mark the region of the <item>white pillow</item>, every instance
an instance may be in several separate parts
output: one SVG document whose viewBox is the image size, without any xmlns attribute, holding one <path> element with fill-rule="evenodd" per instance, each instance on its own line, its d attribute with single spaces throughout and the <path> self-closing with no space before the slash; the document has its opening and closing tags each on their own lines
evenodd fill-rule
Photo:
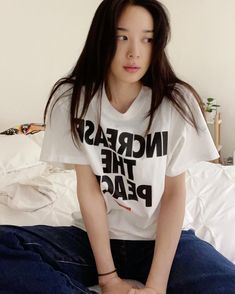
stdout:
<svg viewBox="0 0 235 294">
<path fill-rule="evenodd" d="M 0 138 L 0 188 L 19 181 L 20 180 L 29 179 L 39 175 L 44 171 L 48 164 L 42 162 L 39 160 L 41 149 L 40 145 L 25 135 L 11 135 L 13 136 L 5 135 L 1 135 Z"/>
</svg>

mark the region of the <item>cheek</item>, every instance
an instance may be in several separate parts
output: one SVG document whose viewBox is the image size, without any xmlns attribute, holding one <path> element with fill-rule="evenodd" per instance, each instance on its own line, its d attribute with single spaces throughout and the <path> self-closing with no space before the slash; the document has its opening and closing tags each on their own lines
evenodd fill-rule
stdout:
<svg viewBox="0 0 235 294">
<path fill-rule="evenodd" d="M 121 44 L 117 45 L 116 52 L 115 51 L 115 56 L 114 56 L 116 60 L 119 60 L 123 58 L 125 53 L 125 47 L 120 45 Z"/>
<path fill-rule="evenodd" d="M 147 72 L 151 64 L 151 55 L 149 54 L 145 56 L 145 61 L 143 63 L 143 70 L 144 74 Z"/>
<path fill-rule="evenodd" d="M 115 53 L 113 60 L 117 60 L 119 57 L 121 53 L 121 47 L 117 44 L 116 50 Z"/>
<path fill-rule="evenodd" d="M 111 63 L 111 69 L 112 71 L 116 69 L 117 68 L 118 60 L 116 55 L 115 55 Z"/>
<path fill-rule="evenodd" d="M 146 58 L 146 63 L 150 64 L 151 62 L 152 52 L 152 48 L 148 48 L 146 51 L 146 56 L 145 54 Z"/>
<path fill-rule="evenodd" d="M 111 72 L 116 73 L 119 71 L 120 66 L 121 62 L 118 55 L 116 54 L 115 54 L 110 66 L 110 68 Z"/>
</svg>

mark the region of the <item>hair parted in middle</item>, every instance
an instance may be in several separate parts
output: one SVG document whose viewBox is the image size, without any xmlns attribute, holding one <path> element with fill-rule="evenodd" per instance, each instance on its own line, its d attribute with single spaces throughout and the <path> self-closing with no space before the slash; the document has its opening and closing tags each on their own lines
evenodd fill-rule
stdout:
<svg viewBox="0 0 235 294">
<path fill-rule="evenodd" d="M 182 89 L 186 88 L 193 94 L 202 110 L 202 103 L 199 96 L 192 86 L 178 78 L 174 72 L 167 57 L 165 50 L 170 38 L 170 25 L 167 10 L 163 4 L 156 0 L 103 0 L 97 9 L 93 18 L 84 47 L 75 66 L 67 76 L 57 81 L 53 87 L 48 100 L 44 113 L 44 122 L 45 124 L 48 109 L 52 98 L 61 85 L 66 84 L 71 84 L 72 91 L 70 109 L 70 119 L 72 136 L 78 144 L 77 122 L 84 117 L 91 101 L 96 93 L 101 97 L 103 87 L 107 79 L 111 63 L 115 54 L 117 45 L 116 36 L 117 24 L 120 16 L 124 9 L 129 5 L 135 5 L 143 7 L 151 14 L 154 24 L 154 33 L 152 45 L 152 53 L 150 65 L 147 71 L 141 80 L 142 84 L 152 89 L 152 94 L 151 107 L 148 114 L 149 120 L 148 126 L 146 133 L 148 132 L 151 126 L 154 114 L 161 103 L 164 97 L 170 100 L 185 120 L 192 125 L 198 130 L 196 122 Z M 76 118 L 78 112 L 78 108 L 82 109 L 80 117 Z M 81 93 L 85 95 L 81 100 Z M 80 100 L 84 101 L 82 106 Z"/>
</svg>

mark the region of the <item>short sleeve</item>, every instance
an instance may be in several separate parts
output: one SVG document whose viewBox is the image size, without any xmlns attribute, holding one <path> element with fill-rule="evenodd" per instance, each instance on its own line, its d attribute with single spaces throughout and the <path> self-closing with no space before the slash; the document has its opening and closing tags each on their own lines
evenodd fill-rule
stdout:
<svg viewBox="0 0 235 294">
<path fill-rule="evenodd" d="M 88 161 L 83 150 L 75 145 L 72 139 L 70 121 L 69 115 L 70 111 L 70 100 L 68 95 L 59 99 L 54 105 L 54 107 L 50 107 L 48 113 L 46 120 L 46 125 L 43 143 L 40 158 L 41 161 L 52 162 L 56 163 L 79 164 L 88 164 Z M 49 117 L 51 113 L 51 118 Z"/>
<path fill-rule="evenodd" d="M 173 105 L 171 105 L 171 124 L 168 136 L 167 164 L 166 171 L 166 176 L 176 176 L 184 172 L 193 165 L 198 162 L 203 161 L 210 161 L 219 158 L 219 155 L 215 146 L 212 138 L 203 115 L 198 103 L 191 92 L 187 91 L 187 101 L 188 101 L 192 111 L 198 127 L 198 131 L 189 123 L 182 117 Z"/>
</svg>

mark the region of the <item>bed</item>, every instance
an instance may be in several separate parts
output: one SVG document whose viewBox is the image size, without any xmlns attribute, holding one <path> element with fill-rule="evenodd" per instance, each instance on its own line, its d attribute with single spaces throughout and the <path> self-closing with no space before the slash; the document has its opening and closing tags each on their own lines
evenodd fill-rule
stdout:
<svg viewBox="0 0 235 294">
<path fill-rule="evenodd" d="M 80 218 L 79 207 L 76 197 L 76 176 L 72 166 L 47 164 L 39 161 L 39 157 L 44 133 L 42 125 L 24 124 L 25 128 L 20 127 L 8 129 L 0 134 L 0 144 L 1 148 L 0 157 L 0 224 L 27 225 L 32 225 L 41 224 L 55 226 L 65 226 L 76 225 Z M 193 228 L 197 236 L 209 242 L 220 252 L 235 264 L 235 224 L 235 166 L 227 166 L 206 162 L 200 162 L 188 170 L 186 178 L 187 190 L 187 197 L 184 224 L 184 229 Z"/>
</svg>

